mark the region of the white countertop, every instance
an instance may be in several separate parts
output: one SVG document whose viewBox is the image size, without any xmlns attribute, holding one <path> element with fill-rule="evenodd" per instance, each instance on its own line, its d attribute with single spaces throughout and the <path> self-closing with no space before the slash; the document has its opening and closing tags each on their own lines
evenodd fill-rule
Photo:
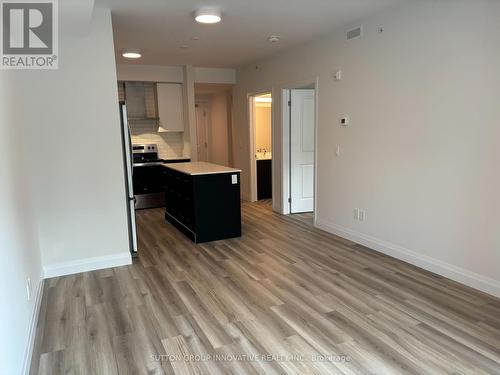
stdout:
<svg viewBox="0 0 500 375">
<path fill-rule="evenodd" d="M 204 162 L 180 162 L 182 163 L 164 164 L 164 167 L 172 169 L 185 174 L 192 175 L 220 174 L 221 173 L 236 173 L 241 172 L 241 170 L 215 164 Z"/>
<path fill-rule="evenodd" d="M 272 160 L 272 152 L 268 151 L 264 152 L 257 152 L 255 155 L 256 160 Z"/>
<path fill-rule="evenodd" d="M 172 160 L 174 161 L 177 160 L 190 159 L 190 157 L 184 157 L 180 156 L 182 157 L 173 157 L 161 158 L 160 156 L 160 159 L 169 161 Z"/>
</svg>

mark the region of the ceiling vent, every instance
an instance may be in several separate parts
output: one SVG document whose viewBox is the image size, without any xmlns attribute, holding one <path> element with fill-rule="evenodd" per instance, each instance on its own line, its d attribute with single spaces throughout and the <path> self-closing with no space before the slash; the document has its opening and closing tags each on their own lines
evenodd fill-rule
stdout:
<svg viewBox="0 0 500 375">
<path fill-rule="evenodd" d="M 355 39 L 361 37 L 362 35 L 362 26 L 358 26 L 358 27 L 351 29 L 346 32 L 346 39 L 349 40 Z"/>
</svg>

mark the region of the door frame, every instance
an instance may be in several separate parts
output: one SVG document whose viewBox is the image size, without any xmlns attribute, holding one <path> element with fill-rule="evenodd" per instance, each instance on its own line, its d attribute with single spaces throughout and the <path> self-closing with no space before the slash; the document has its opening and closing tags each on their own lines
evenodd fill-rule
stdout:
<svg viewBox="0 0 500 375">
<path fill-rule="evenodd" d="M 315 117 L 314 122 L 314 181 L 313 214 L 315 223 L 317 216 L 317 169 L 318 155 L 317 151 L 318 141 L 318 112 L 319 90 L 319 77 L 292 82 L 282 85 L 281 90 L 282 103 L 281 110 L 281 161 L 282 159 L 281 168 L 282 192 L 281 213 L 286 215 L 291 213 L 291 205 L 289 200 L 291 191 L 290 170 L 291 166 L 290 159 L 290 129 L 291 123 L 289 102 L 290 98 L 290 90 L 304 88 L 307 86 L 314 90 L 315 107 L 314 110 Z"/>
<path fill-rule="evenodd" d="M 210 121 L 211 117 L 210 107 L 211 103 L 209 98 L 203 98 L 195 100 L 195 118 L 196 132 L 198 135 L 198 124 L 196 116 L 196 108 L 201 107 L 206 111 L 205 126 L 205 137 L 207 145 L 206 148 L 206 153 L 207 161 L 210 160 L 210 144 L 209 140 L 211 135 L 211 125 Z M 198 137 L 196 137 L 196 148 L 197 160 L 199 160 L 198 146 Z"/>
<path fill-rule="evenodd" d="M 271 153 L 274 149 L 274 115 L 273 117 L 274 109 L 274 94 L 272 88 L 271 88 L 247 94 L 247 105 L 249 124 L 249 145 L 250 169 L 249 167 L 250 175 L 250 196 L 249 198 L 251 202 L 257 202 L 257 161 L 255 157 L 255 135 L 256 131 L 255 124 L 255 106 L 254 97 L 270 93 L 273 101 L 271 105 L 271 126 L 272 148 Z M 274 153 L 273 154 L 272 164 L 273 176 L 273 191 L 272 195 L 273 205 L 274 207 L 274 172 L 275 168 Z"/>
</svg>

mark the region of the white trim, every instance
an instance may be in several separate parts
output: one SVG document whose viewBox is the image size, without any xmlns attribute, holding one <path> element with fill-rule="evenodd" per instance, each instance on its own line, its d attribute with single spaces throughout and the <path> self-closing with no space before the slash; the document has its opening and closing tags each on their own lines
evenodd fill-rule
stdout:
<svg viewBox="0 0 500 375">
<path fill-rule="evenodd" d="M 281 153 L 281 196 L 282 200 L 281 205 L 281 213 L 285 215 L 290 214 L 290 202 L 289 204 L 290 190 L 289 176 L 290 166 L 289 164 L 290 160 L 289 156 L 290 142 L 290 137 L 289 132 L 290 126 L 290 108 L 288 105 L 290 98 L 290 89 L 282 89 L 281 116 Z M 273 186 L 276 184 L 273 180 Z"/>
<path fill-rule="evenodd" d="M 253 98 L 254 98 L 253 94 L 247 95 L 247 99 L 249 126 L 249 135 L 250 145 L 249 150 L 250 154 L 249 175 L 250 184 L 249 201 L 253 202 L 257 201 L 257 190 L 256 173 L 255 142 L 255 106 Z"/>
<path fill-rule="evenodd" d="M 62 276 L 77 273 L 91 271 L 106 268 L 128 265 L 132 263 L 131 253 L 89 258 L 81 260 L 60 263 L 44 266 L 44 278 L 47 279 L 53 277 Z M 27 375 L 29 374 L 37 330 L 37 326 L 43 293 L 44 279 L 41 279 L 38 283 L 38 285 L 33 306 L 27 342 L 25 348 L 23 367 L 22 374 Z"/>
<path fill-rule="evenodd" d="M 36 338 L 38 318 L 43 294 L 43 289 L 44 281 L 42 278 L 38 283 L 35 298 L 33 305 L 30 324 L 26 346 L 25 348 L 24 359 L 22 374 L 28 375 L 30 371 L 30 367 L 32 358 L 35 339 Z"/>
<path fill-rule="evenodd" d="M 131 253 L 122 253 L 113 255 L 89 258 L 73 261 L 65 262 L 44 266 L 44 277 L 49 278 L 84 272 L 127 265 L 132 263 Z"/>
<path fill-rule="evenodd" d="M 338 236 L 352 241 L 403 261 L 445 277 L 465 285 L 500 298 L 500 281 L 484 276 L 425 255 L 419 254 L 403 247 L 341 226 L 321 219 L 317 219 L 314 224 L 316 227 Z"/>
</svg>

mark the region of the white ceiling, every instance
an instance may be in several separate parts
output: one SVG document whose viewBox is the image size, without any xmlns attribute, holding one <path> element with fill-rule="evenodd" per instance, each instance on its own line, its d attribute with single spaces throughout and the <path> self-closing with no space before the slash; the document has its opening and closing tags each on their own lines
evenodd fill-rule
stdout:
<svg viewBox="0 0 500 375">
<path fill-rule="evenodd" d="M 115 45 L 119 63 L 127 63 L 157 65 L 178 65 L 191 64 L 195 66 L 216 67 L 235 67 L 256 61 L 277 52 L 312 39 L 338 27 L 342 26 L 404 0 L 215 0 L 211 2 L 204 0 L 96 0 L 96 5 L 108 7 L 112 10 Z M 223 12 L 222 22 L 214 25 L 202 25 L 195 22 L 192 13 L 201 6 L 215 6 Z M 131 61 L 121 57 L 121 49 L 128 48 L 139 48 L 143 50 L 143 59 Z M 278 34 L 282 39 L 276 43 L 267 42 L 267 37 L 272 34 Z M 199 41 L 191 40 L 194 36 L 200 37 Z M 181 45 L 189 47 L 183 49 Z"/>
</svg>

